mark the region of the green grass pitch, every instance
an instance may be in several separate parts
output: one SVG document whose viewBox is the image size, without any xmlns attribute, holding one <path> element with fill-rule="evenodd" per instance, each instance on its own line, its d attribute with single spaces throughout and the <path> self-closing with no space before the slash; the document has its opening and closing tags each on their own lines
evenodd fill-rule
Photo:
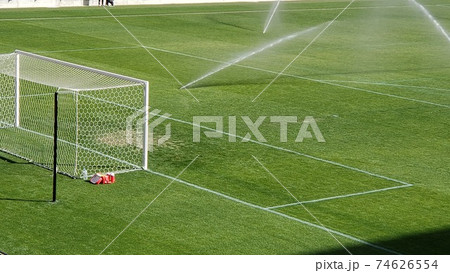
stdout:
<svg viewBox="0 0 450 273">
<path fill-rule="evenodd" d="M 105 186 L 96 186 L 60 175 L 58 187 L 58 203 L 51 204 L 51 172 L 4 153 L 0 153 L 0 250 L 11 254 L 347 254 L 341 243 L 353 254 L 450 254 L 450 43 L 424 14 L 407 0 L 355 1 L 336 21 L 332 21 L 350 2 L 341 0 L 283 1 L 266 34 L 262 32 L 271 7 L 271 3 L 253 3 L 115 7 L 109 9 L 115 19 L 102 7 L 43 9 L 0 9 L 0 53 L 10 53 L 18 49 L 150 81 L 150 103 L 152 108 L 171 114 L 172 138 L 164 145 L 156 147 L 149 157 L 150 172 L 138 171 L 117 175 L 117 183 Z M 236 134 L 242 137 L 250 131 L 240 117 L 248 116 L 254 121 L 260 116 L 267 117 L 259 129 L 268 142 L 243 142 L 238 138 L 232 143 L 226 134 L 221 138 L 202 138 L 201 143 L 193 142 L 193 116 L 222 116 L 228 132 L 228 116 L 237 116 Z M 326 141 L 322 144 L 310 138 L 300 143 L 295 141 L 301 123 L 289 124 L 288 142 L 280 142 L 279 124 L 269 122 L 269 116 L 296 116 L 301 121 L 307 116 L 314 117 Z M 182 84 L 187 84 L 221 65 L 258 49 L 281 38 L 318 25 L 318 29 L 281 43 L 210 76 L 185 90 L 141 45 L 157 58 Z M 450 6 L 447 0 L 420 0 L 446 31 L 450 29 Z M 307 48 L 273 84 L 255 100 L 256 96 L 306 47 Z M 333 22 L 318 38 L 313 40 L 329 22 Z M 297 200 L 310 202 L 289 206 Z"/>
</svg>

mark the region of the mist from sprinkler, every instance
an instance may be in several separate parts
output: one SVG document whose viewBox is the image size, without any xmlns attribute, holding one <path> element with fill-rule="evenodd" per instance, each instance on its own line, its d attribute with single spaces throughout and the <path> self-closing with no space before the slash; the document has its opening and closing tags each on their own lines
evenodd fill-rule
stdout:
<svg viewBox="0 0 450 273">
<path fill-rule="evenodd" d="M 443 35 L 450 43 L 450 36 L 446 31 L 440 24 L 431 14 L 426 8 L 415 0 L 410 0 L 416 7 L 424 13 L 435 26 Z"/>
<path fill-rule="evenodd" d="M 296 33 L 288 35 L 261 47 L 249 53 L 244 54 L 237 58 L 223 64 L 193 81 L 181 87 L 180 89 L 184 89 L 197 83 L 223 70 L 238 63 L 255 55 L 273 47 L 287 41 L 298 37 L 304 35 L 317 29 L 324 24 L 320 24 L 320 25 L 312 27 Z"/>
<path fill-rule="evenodd" d="M 278 9 L 279 6 L 281 2 L 281 0 L 278 0 L 274 6 L 273 6 L 266 23 L 263 31 L 263 34 L 265 34 L 275 14 Z"/>
</svg>

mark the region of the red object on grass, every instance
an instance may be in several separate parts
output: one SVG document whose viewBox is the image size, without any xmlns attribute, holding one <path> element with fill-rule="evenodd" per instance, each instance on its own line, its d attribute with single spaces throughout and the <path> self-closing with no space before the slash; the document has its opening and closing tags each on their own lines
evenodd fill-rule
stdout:
<svg viewBox="0 0 450 273">
<path fill-rule="evenodd" d="M 114 173 L 101 174 L 102 173 L 96 173 L 90 180 L 91 183 L 94 184 L 111 184 L 115 182 L 115 177 Z"/>
</svg>

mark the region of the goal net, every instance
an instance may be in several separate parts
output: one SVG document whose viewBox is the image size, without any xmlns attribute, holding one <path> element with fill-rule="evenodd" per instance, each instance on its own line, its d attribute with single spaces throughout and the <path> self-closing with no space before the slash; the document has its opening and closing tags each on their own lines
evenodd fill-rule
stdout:
<svg viewBox="0 0 450 273">
<path fill-rule="evenodd" d="M 0 150 L 22 158 L 42 167 L 53 169 L 54 96 L 58 91 L 58 172 L 74 177 L 80 177 L 86 172 L 90 175 L 96 172 L 122 172 L 139 169 L 147 169 L 148 142 L 148 82 L 141 80 L 53 59 L 21 51 L 15 51 L 14 53 L 0 55 Z"/>
</svg>

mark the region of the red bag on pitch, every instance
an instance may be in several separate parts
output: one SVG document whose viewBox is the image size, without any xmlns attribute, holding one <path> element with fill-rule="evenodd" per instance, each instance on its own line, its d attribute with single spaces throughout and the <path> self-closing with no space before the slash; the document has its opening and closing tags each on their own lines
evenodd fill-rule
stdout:
<svg viewBox="0 0 450 273">
<path fill-rule="evenodd" d="M 115 177 L 114 173 L 100 174 L 102 173 L 97 173 L 90 179 L 90 183 L 95 184 L 111 184 L 115 182 Z"/>
</svg>

